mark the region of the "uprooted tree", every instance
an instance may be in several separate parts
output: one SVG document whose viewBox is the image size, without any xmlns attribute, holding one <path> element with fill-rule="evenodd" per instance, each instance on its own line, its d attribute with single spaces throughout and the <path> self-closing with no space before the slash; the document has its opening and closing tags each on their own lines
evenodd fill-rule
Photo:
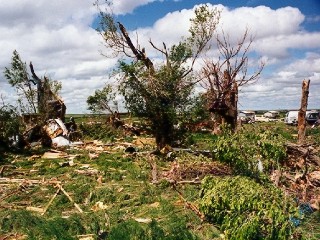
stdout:
<svg viewBox="0 0 320 240">
<path fill-rule="evenodd" d="M 248 55 L 253 39 L 251 36 L 248 40 L 248 30 L 247 28 L 243 35 L 237 43 L 233 45 L 227 35 L 222 30 L 222 36 L 217 35 L 216 39 L 217 41 L 217 47 L 220 53 L 218 60 L 206 59 L 201 74 L 201 78 L 203 79 L 202 84 L 206 90 L 206 96 L 210 112 L 214 113 L 215 122 L 214 131 L 216 131 L 222 123 L 229 125 L 234 131 L 236 128 L 238 110 L 237 106 L 238 102 L 238 88 L 248 84 L 253 83 L 259 78 L 260 74 L 264 67 L 264 63 L 261 63 L 257 70 L 253 74 L 248 74 Z"/>
<path fill-rule="evenodd" d="M 191 103 L 191 94 L 196 81 L 192 76 L 194 63 L 199 56 L 206 50 L 215 30 L 220 18 L 220 12 L 216 9 L 211 9 L 206 5 L 202 5 L 195 10 L 195 17 L 191 19 L 190 36 L 174 45 L 169 47 L 164 43 L 160 47 L 150 40 L 149 41 L 152 50 L 163 56 L 163 62 L 158 64 L 147 56 L 145 48 L 140 47 L 139 43 L 135 44 L 127 30 L 121 23 L 115 21 L 114 17 L 110 11 L 104 12 L 100 10 L 101 24 L 99 30 L 107 47 L 113 50 L 114 54 L 119 54 L 128 58 L 120 61 L 119 68 L 120 82 L 119 89 L 125 99 L 127 108 L 134 114 L 149 120 L 152 131 L 155 137 L 158 149 L 162 148 L 166 145 L 173 145 L 176 139 L 178 130 L 174 126 L 178 123 L 179 117 L 186 113 L 188 107 Z"/>
<path fill-rule="evenodd" d="M 43 120 L 50 118 L 56 118 L 58 117 L 64 120 L 65 111 L 66 109 L 64 104 L 62 100 L 58 97 L 57 93 L 61 88 L 61 83 L 57 81 L 50 81 L 47 77 L 39 78 L 36 74 L 34 70 L 33 64 L 30 62 L 29 66 L 31 74 L 28 72 L 26 63 L 22 61 L 18 52 L 15 49 L 11 60 L 11 65 L 9 68 L 5 67 L 4 74 L 8 81 L 11 86 L 15 88 L 17 93 L 19 97 L 18 102 L 21 113 L 26 114 L 39 114 Z"/>
</svg>

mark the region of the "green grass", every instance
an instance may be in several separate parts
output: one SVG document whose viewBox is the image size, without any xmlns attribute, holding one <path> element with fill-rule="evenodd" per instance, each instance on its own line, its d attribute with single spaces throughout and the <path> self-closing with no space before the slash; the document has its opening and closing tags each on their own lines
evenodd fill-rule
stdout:
<svg viewBox="0 0 320 240">
<path fill-rule="evenodd" d="M 97 236 L 99 231 L 108 233 L 108 239 L 214 239 L 214 236 L 219 236 L 219 231 L 212 226 L 202 223 L 196 215 L 190 210 L 185 208 L 184 204 L 170 184 L 158 185 L 151 184 L 150 167 L 148 159 L 143 156 L 127 156 L 120 152 L 116 153 L 102 153 L 98 158 L 90 160 L 87 151 L 81 151 L 82 156 L 74 160 L 75 166 L 62 167 L 58 164 L 67 160 L 65 159 L 42 159 L 26 160 L 31 156 L 19 156 L 13 164 L 24 174 L 21 178 L 42 180 L 58 179 L 63 187 L 85 213 L 80 213 L 64 194 L 60 192 L 55 198 L 44 215 L 31 211 L 26 211 L 26 207 L 33 207 L 44 208 L 48 203 L 57 190 L 53 184 L 40 183 L 26 185 L 22 191 L 17 184 L 10 185 L 11 190 L 6 193 L 17 191 L 11 196 L 5 197 L 0 203 L 4 205 L 0 209 L 0 236 L 13 233 L 24 235 L 29 239 L 77 239 L 77 235 L 86 234 L 93 234 Z M 183 186 L 181 191 L 186 193 L 186 198 L 190 201 L 194 199 L 198 191 L 198 186 Z M 90 175 L 78 174 L 75 170 L 79 169 L 84 164 L 89 164 L 90 168 L 99 170 L 98 175 Z M 171 163 L 159 161 L 159 168 L 168 168 Z M 133 220 L 137 218 L 153 220 L 149 223 L 141 223 Z M 104 209 L 95 208 L 98 202 L 103 202 Z M 9 168 L 4 174 L 15 178 L 13 174 Z M 98 176 L 102 176 L 102 183 L 97 182 Z M 203 224 L 205 231 L 199 230 Z M 37 153 L 31 152 L 30 155 Z"/>
<path fill-rule="evenodd" d="M 67 161 L 67 159 L 45 159 L 37 158 L 30 161 L 29 157 L 36 154 L 42 155 L 47 149 L 32 150 L 18 154 L 3 153 L 0 164 L 12 165 L 3 172 L 3 177 L 29 179 L 43 181 L 43 183 L 14 183 L 6 185 L 0 185 L 0 237 L 12 234 L 26 235 L 28 239 L 79 239 L 77 235 L 93 234 L 97 240 L 99 235 L 108 237 L 102 239 L 220 239 L 221 232 L 213 225 L 201 220 L 193 211 L 187 208 L 172 185 L 164 180 L 157 184 L 152 184 L 150 157 L 142 152 L 147 149 L 140 148 L 136 155 L 127 155 L 122 150 L 116 151 L 111 150 L 106 153 L 101 153 L 98 158 L 90 159 L 88 150 L 65 150 L 71 154 L 81 155 L 74 159 L 75 166 L 60 167 L 60 163 Z M 281 135 L 289 141 L 295 141 L 296 128 L 279 123 L 265 123 L 258 125 L 244 125 L 247 131 L 260 127 L 261 131 L 268 130 Z M 188 147 L 199 150 L 207 150 L 212 149 L 212 143 L 217 137 L 207 133 L 192 133 Z M 45 208 L 57 190 L 56 186 L 46 181 L 54 179 L 60 181 L 62 186 L 84 212 L 80 213 L 64 194 L 60 192 L 55 198 L 44 215 L 33 211 L 26 211 L 27 207 Z M 203 163 L 211 163 L 212 159 L 185 153 L 177 153 L 176 160 L 182 166 L 199 166 Z M 183 184 L 176 186 L 188 202 L 198 205 L 200 185 Z M 310 235 L 310 239 L 319 239 L 319 215 L 313 215 L 301 227 Z M 114 142 L 116 138 L 122 138 L 126 141 L 131 141 L 132 137 L 117 134 L 118 132 L 106 127 L 105 132 L 107 137 L 97 131 L 96 135 L 108 142 Z M 165 160 L 155 157 L 157 164 L 158 171 L 169 171 L 172 165 L 172 160 Z M 307 135 L 312 136 L 312 140 L 320 139 L 320 130 L 308 128 Z M 87 165 L 91 169 L 98 170 L 97 174 L 80 174 L 77 170 L 85 170 L 82 165 Z M 74 118 L 79 122 L 92 120 L 86 116 L 78 115 Z M 151 220 L 146 223 L 139 222 L 134 219 Z M 192 179 L 198 176 L 193 173 L 187 176 Z M 89 139 L 96 139 L 94 134 Z M 158 178 L 164 177 L 160 174 Z M 100 204 L 102 208 L 96 207 Z"/>
</svg>

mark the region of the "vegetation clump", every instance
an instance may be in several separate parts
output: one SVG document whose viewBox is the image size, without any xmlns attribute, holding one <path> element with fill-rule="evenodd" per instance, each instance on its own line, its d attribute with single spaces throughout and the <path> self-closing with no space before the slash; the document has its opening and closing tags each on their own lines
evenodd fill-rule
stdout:
<svg viewBox="0 0 320 240">
<path fill-rule="evenodd" d="M 259 130 L 246 131 L 242 129 L 236 133 L 232 134 L 226 130 L 225 133 L 213 140 L 213 149 L 214 157 L 220 161 L 228 164 L 234 169 L 235 173 L 249 176 L 259 178 L 262 172 L 269 172 L 270 170 L 277 169 L 280 163 L 282 163 L 286 156 L 286 150 L 284 144 L 284 140 L 281 135 L 275 134 L 268 130 L 259 132 Z"/>
<path fill-rule="evenodd" d="M 200 196 L 200 209 L 205 215 L 208 220 L 213 223 L 218 224 L 228 240 L 250 239 L 263 240 L 280 240 L 291 239 L 295 233 L 293 225 L 291 221 L 297 214 L 297 209 L 294 203 L 285 197 L 283 193 L 278 189 L 272 186 L 264 186 L 247 177 L 240 176 L 234 177 L 206 177 L 203 181 Z"/>
<path fill-rule="evenodd" d="M 0 144 L 3 148 L 3 146 L 9 147 L 11 141 L 10 140 L 13 136 L 17 136 L 19 133 L 20 124 L 18 115 L 15 107 L 8 105 L 4 104 L 4 105 L 0 107 Z"/>
</svg>

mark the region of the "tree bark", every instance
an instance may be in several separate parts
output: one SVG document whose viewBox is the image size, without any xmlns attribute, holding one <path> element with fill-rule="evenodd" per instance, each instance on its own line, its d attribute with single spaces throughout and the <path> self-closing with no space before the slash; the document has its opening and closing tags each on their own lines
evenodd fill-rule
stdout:
<svg viewBox="0 0 320 240">
<path fill-rule="evenodd" d="M 232 80 L 230 75 L 229 72 L 225 71 L 224 74 L 225 81 L 229 83 L 231 85 L 230 86 L 226 93 L 225 98 L 225 102 L 227 107 L 226 111 L 222 114 L 223 121 L 221 122 L 225 123 L 230 126 L 233 131 L 237 130 L 236 129 L 237 123 L 237 111 L 238 91 L 238 87 L 236 82 Z"/>
<path fill-rule="evenodd" d="M 173 128 L 173 124 L 170 120 L 170 117 L 168 116 L 163 116 L 157 120 L 161 121 L 157 123 L 155 127 L 154 125 L 154 132 L 157 148 L 159 151 L 167 145 L 172 146 L 173 142 L 173 133 L 174 129 Z"/>
<path fill-rule="evenodd" d="M 298 113 L 298 142 L 299 144 L 303 144 L 305 140 L 306 124 L 306 113 L 307 109 L 308 101 L 309 90 L 310 80 L 303 80 L 302 85 L 302 91 L 301 106 Z"/>
</svg>

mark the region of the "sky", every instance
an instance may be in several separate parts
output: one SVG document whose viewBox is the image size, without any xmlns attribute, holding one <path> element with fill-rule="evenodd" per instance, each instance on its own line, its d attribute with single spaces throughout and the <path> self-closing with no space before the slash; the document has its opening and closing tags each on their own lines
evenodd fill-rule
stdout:
<svg viewBox="0 0 320 240">
<path fill-rule="evenodd" d="M 139 44 L 145 46 L 147 53 L 153 51 L 147 41 L 150 39 L 157 44 L 164 42 L 169 46 L 175 43 L 188 34 L 189 21 L 197 5 L 206 3 L 221 10 L 221 18 L 216 32 L 221 34 L 221 29 L 230 36 L 230 41 L 236 43 L 243 34 L 244 30 L 248 27 L 250 35 L 254 36 L 249 55 L 249 67 L 254 69 L 259 61 L 263 61 L 265 66 L 259 79 L 256 83 L 241 88 L 239 96 L 239 109 L 246 110 L 269 110 L 296 109 L 300 108 L 302 82 L 305 78 L 310 80 L 308 109 L 320 109 L 320 0 L 223 0 L 219 1 L 185 0 L 115 0 L 113 6 L 113 11 L 118 21 L 124 24 L 132 36 L 138 36 Z M 46 76 L 62 83 L 62 90 L 60 94 L 67 107 L 67 113 L 88 113 L 86 100 L 96 89 L 100 89 L 108 82 L 114 82 L 110 77 L 110 72 L 117 66 L 117 59 L 104 57 L 110 50 L 105 47 L 102 39 L 95 29 L 97 25 L 97 9 L 93 4 L 95 0 L 70 0 L 66 1 L 58 0 L 54 1 L 44 0 L 11 0 L 3 2 L 0 6 L 0 96 L 5 103 L 15 104 L 17 96 L 14 90 L 7 82 L 3 74 L 5 67 L 9 67 L 13 51 L 17 50 L 22 60 L 28 64 L 31 60 L 38 76 Z M 212 59 L 216 59 L 217 55 L 212 50 Z"/>
</svg>

